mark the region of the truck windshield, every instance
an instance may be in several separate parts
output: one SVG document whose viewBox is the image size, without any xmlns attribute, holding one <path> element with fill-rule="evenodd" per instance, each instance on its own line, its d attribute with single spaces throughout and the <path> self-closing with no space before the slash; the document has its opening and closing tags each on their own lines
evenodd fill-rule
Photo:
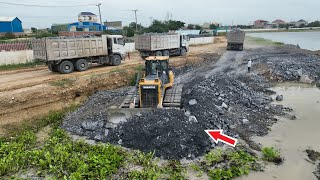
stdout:
<svg viewBox="0 0 320 180">
<path fill-rule="evenodd" d="M 118 44 L 123 45 L 125 45 L 124 39 L 122 38 L 118 38 Z"/>
</svg>

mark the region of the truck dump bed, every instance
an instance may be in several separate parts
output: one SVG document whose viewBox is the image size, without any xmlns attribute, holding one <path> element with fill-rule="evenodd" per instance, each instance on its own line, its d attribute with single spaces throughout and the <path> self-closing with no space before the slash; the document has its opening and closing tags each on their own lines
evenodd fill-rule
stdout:
<svg viewBox="0 0 320 180">
<path fill-rule="evenodd" d="M 228 43 L 237 43 L 239 44 L 244 43 L 245 37 L 245 32 L 239 29 L 234 29 L 230 31 L 227 35 L 227 39 Z"/>
<path fill-rule="evenodd" d="M 136 50 L 153 51 L 168 49 L 175 49 L 180 47 L 180 35 L 176 34 L 142 34 L 144 35 L 140 35 L 135 38 L 135 48 Z"/>
<path fill-rule="evenodd" d="M 91 37 L 89 38 L 71 38 L 67 39 L 57 38 L 56 39 L 52 38 L 34 39 L 32 42 L 34 57 L 37 59 L 49 61 L 59 60 L 66 59 L 71 59 L 88 57 L 108 55 L 107 44 L 107 38 L 95 37 Z"/>
</svg>

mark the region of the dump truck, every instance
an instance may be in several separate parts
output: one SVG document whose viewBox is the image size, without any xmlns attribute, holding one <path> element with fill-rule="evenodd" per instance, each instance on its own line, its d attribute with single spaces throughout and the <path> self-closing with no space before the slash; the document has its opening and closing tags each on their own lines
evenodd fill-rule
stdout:
<svg viewBox="0 0 320 180">
<path fill-rule="evenodd" d="M 171 108 L 181 109 L 181 100 L 182 90 L 183 86 L 179 84 L 174 84 L 174 74 L 169 66 L 169 56 L 150 56 L 145 59 L 145 71 L 144 75 L 141 79 L 137 79 L 137 83 L 135 88 L 132 88 L 123 102 L 120 106 L 120 109 L 127 108 L 131 109 L 152 108 Z"/>
<path fill-rule="evenodd" d="M 145 33 L 147 34 L 140 35 L 135 38 L 135 49 L 139 51 L 142 58 L 145 58 L 149 56 L 169 56 L 178 55 L 185 56 L 189 49 L 189 43 L 190 39 L 187 35 L 173 34 L 150 33 Z"/>
<path fill-rule="evenodd" d="M 232 29 L 227 35 L 227 50 L 237 50 L 242 51 L 243 49 L 244 42 L 245 38 L 245 32 L 237 28 L 238 29 Z"/>
<path fill-rule="evenodd" d="M 32 45 L 34 57 L 37 59 L 45 61 L 48 66 L 49 70 L 53 72 L 59 72 L 63 74 L 71 73 L 75 70 L 80 71 L 84 71 L 88 69 L 90 63 L 96 63 L 104 65 L 111 65 L 115 66 L 120 65 L 122 60 L 125 60 L 126 55 L 124 45 L 125 45 L 124 41 L 123 36 L 119 35 L 103 35 L 100 37 L 91 36 L 83 37 L 62 37 L 48 38 L 36 39 L 32 40 Z"/>
</svg>

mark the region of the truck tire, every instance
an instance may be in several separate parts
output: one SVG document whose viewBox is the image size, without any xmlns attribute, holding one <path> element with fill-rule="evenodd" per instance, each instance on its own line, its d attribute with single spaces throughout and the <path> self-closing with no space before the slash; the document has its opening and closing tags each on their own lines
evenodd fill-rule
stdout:
<svg viewBox="0 0 320 180">
<path fill-rule="evenodd" d="M 84 59 L 80 59 L 76 61 L 75 65 L 74 65 L 76 70 L 81 72 L 82 71 L 86 71 L 88 68 L 88 62 Z"/>
<path fill-rule="evenodd" d="M 64 74 L 68 74 L 73 72 L 74 70 L 74 66 L 72 62 L 68 61 L 63 61 L 59 64 L 58 68 L 60 73 Z"/>
<path fill-rule="evenodd" d="M 121 64 L 121 57 L 118 55 L 113 55 L 112 60 L 112 64 L 113 66 L 117 66 Z"/>
<path fill-rule="evenodd" d="M 163 55 L 161 51 L 156 51 L 155 54 L 155 56 L 162 56 Z"/>
<path fill-rule="evenodd" d="M 187 52 L 185 48 L 181 48 L 180 53 L 181 56 L 186 56 L 186 52 Z"/>
<path fill-rule="evenodd" d="M 162 52 L 163 56 L 170 56 L 170 51 L 169 50 L 165 50 Z"/>
<path fill-rule="evenodd" d="M 48 69 L 53 72 L 59 72 L 58 69 L 57 65 L 53 64 L 48 64 Z"/>
<path fill-rule="evenodd" d="M 243 51 L 243 45 L 240 45 L 239 47 L 239 51 Z"/>
</svg>

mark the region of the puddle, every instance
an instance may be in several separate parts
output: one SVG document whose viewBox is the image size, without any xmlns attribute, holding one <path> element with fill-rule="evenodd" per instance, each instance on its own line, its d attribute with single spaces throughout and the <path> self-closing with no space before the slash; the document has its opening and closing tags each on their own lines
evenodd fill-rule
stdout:
<svg viewBox="0 0 320 180">
<path fill-rule="evenodd" d="M 317 180 L 313 173 L 317 166 L 307 161 L 308 158 L 305 150 L 310 148 L 316 151 L 320 151 L 319 136 L 320 138 L 320 88 L 312 87 L 306 85 L 296 84 L 282 84 L 272 89 L 278 94 L 284 96 L 284 100 L 281 102 L 274 102 L 277 104 L 281 104 L 286 107 L 290 107 L 294 109 L 294 113 L 298 119 L 294 120 L 291 120 L 283 118 L 279 118 L 279 122 L 274 125 L 268 135 L 263 137 L 256 137 L 252 139 L 256 142 L 260 143 L 264 146 L 272 146 L 280 150 L 282 155 L 285 159 L 284 163 L 280 166 L 270 165 L 267 166 L 264 172 L 252 173 L 247 176 L 239 178 L 245 180 L 255 180 L 257 179 L 262 180 L 279 179 L 284 180 L 288 179 L 293 180 L 312 179 Z"/>
</svg>

